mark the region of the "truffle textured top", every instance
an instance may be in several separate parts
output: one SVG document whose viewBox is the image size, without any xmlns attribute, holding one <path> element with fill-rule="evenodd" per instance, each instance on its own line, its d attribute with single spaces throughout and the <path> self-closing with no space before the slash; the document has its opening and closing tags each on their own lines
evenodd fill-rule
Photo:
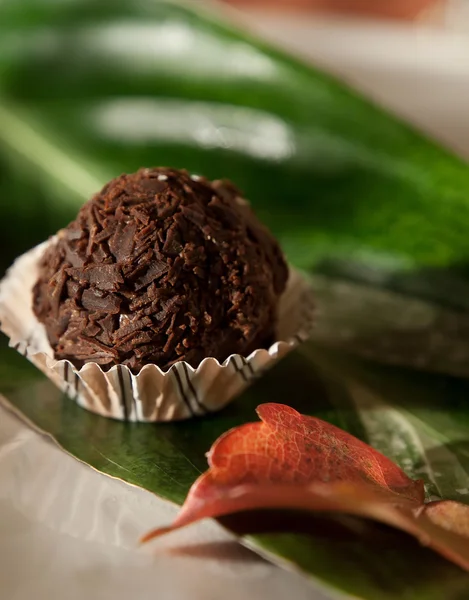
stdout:
<svg viewBox="0 0 469 600">
<path fill-rule="evenodd" d="M 33 310 L 44 325 L 57 359 L 68 359 L 78 367 L 89 361 L 100 363 L 105 370 L 116 364 L 127 365 L 135 374 L 144 365 L 153 363 L 164 369 L 183 359 L 195 368 L 206 357 L 215 357 L 221 362 L 233 353 L 244 355 L 273 342 L 278 298 L 285 289 L 288 276 L 287 266 L 278 244 L 269 232 L 257 219 L 236 188 L 227 181 L 210 182 L 203 178 L 189 176 L 187 172 L 164 168 L 142 169 L 131 175 L 123 175 L 111 181 L 81 209 L 75 221 L 59 232 L 57 242 L 48 247 L 39 265 L 39 277 L 33 291 Z"/>
</svg>

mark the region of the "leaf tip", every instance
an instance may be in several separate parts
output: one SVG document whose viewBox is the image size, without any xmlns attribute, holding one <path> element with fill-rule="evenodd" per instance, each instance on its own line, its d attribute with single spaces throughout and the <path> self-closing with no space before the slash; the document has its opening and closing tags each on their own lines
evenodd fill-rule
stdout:
<svg viewBox="0 0 469 600">
<path fill-rule="evenodd" d="M 295 417 L 301 417 L 300 413 L 293 408 L 287 405 L 278 403 L 264 403 L 257 406 L 256 413 L 262 421 L 266 422 L 278 420 L 278 417 L 287 415 Z"/>
<path fill-rule="evenodd" d="M 171 524 L 170 526 L 162 527 L 154 529 L 142 536 L 139 540 L 139 545 L 143 545 L 156 538 L 168 533 L 173 530 L 173 526 Z"/>
</svg>

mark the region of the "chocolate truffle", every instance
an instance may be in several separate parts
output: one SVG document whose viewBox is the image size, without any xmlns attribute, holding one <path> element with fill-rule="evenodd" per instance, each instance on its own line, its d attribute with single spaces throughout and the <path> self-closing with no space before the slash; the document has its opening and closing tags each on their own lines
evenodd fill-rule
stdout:
<svg viewBox="0 0 469 600">
<path fill-rule="evenodd" d="M 69 359 L 77 368 L 90 361 L 100 364 L 106 370 L 116 364 L 127 365 L 135 374 L 145 365 L 153 363 L 164 369 L 183 359 L 195 368 L 207 356 L 222 361 L 234 353 L 246 356 L 255 349 L 265 347 L 273 343 L 278 300 L 287 285 L 288 269 L 278 243 L 256 217 L 237 189 L 228 181 L 209 181 L 172 168 L 141 169 L 133 175 L 123 175 L 113 180 L 80 209 L 77 219 L 58 233 L 57 240 L 46 249 L 39 266 L 39 277 L 33 291 L 33 308 L 36 316 L 45 326 L 50 343 L 57 359 Z"/>
</svg>

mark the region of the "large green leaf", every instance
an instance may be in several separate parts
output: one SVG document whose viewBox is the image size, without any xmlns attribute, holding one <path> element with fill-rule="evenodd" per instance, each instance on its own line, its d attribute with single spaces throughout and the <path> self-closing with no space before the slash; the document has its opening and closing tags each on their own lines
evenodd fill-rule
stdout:
<svg viewBox="0 0 469 600">
<path fill-rule="evenodd" d="M 11 164 L 15 157 L 27 165 L 17 164 L 22 184 L 30 179 L 54 196 L 73 213 L 75 206 L 111 176 L 146 165 L 173 164 L 212 176 L 232 177 L 247 194 L 262 217 L 279 236 L 292 262 L 307 268 L 323 258 L 351 257 L 387 272 L 464 263 L 469 252 L 465 223 L 469 215 L 469 169 L 460 161 L 329 77 L 241 34 L 205 13 L 170 2 L 147 0 L 70 0 L 61 4 L 42 0 L 3 0 L 0 9 L 0 143 L 4 160 Z M 23 208 L 32 201 L 25 188 L 11 189 L 3 201 Z"/>
<path fill-rule="evenodd" d="M 314 277 L 318 293 L 318 339 L 324 347 L 307 345 L 283 361 L 226 410 L 203 420 L 167 425 L 131 425 L 106 420 L 87 413 L 65 398 L 12 351 L 1 350 L 0 391 L 37 426 L 53 435 L 66 450 L 104 472 L 142 486 L 179 504 L 206 463 L 204 454 L 219 433 L 253 418 L 256 404 L 274 399 L 331 421 L 376 446 L 410 473 L 426 480 L 428 494 L 468 502 L 469 484 L 468 383 L 443 374 L 466 375 L 469 353 L 460 333 L 468 330 L 469 286 L 466 263 L 469 256 L 469 168 L 455 157 L 329 77 L 237 31 L 200 8 L 152 0 L 70 0 L 60 3 L 47 0 L 3 0 L 0 10 L 0 270 L 20 252 L 38 242 L 72 218 L 79 204 L 111 177 L 144 165 L 170 164 L 214 177 L 230 177 L 244 190 L 265 222 L 276 232 L 294 265 L 322 273 Z M 312 522 L 310 534 L 256 534 L 243 540 L 276 560 L 282 559 L 348 593 L 365 598 L 461 599 L 469 586 L 468 576 L 403 536 L 363 522 L 332 519 Z M 379 366 L 336 352 L 340 349 L 400 366 Z M 409 367 L 444 373 L 440 375 L 411 371 Z"/>
</svg>

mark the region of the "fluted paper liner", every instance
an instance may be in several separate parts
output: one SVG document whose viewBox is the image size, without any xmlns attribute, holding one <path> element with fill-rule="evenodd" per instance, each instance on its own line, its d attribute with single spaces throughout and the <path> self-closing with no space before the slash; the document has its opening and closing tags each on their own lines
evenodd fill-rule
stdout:
<svg viewBox="0 0 469 600">
<path fill-rule="evenodd" d="M 78 370 L 69 361 L 55 359 L 43 325 L 36 318 L 32 309 L 32 289 L 38 277 L 38 262 L 48 244 L 55 242 L 53 237 L 18 258 L 0 284 L 0 328 L 10 339 L 10 344 L 42 371 L 73 400 L 84 408 L 103 416 L 121 420 L 150 422 L 179 420 L 211 413 L 224 407 L 266 369 L 308 337 L 311 330 L 313 311 L 310 286 L 297 271 L 291 269 L 287 288 L 280 300 L 277 332 L 279 340 L 268 349 L 257 349 L 247 357 L 232 355 L 221 364 L 214 358 L 205 358 L 196 369 L 182 360 L 165 372 L 155 365 L 145 365 L 136 376 L 125 366 L 118 365 L 105 372 L 97 363 L 88 363 Z"/>
</svg>

